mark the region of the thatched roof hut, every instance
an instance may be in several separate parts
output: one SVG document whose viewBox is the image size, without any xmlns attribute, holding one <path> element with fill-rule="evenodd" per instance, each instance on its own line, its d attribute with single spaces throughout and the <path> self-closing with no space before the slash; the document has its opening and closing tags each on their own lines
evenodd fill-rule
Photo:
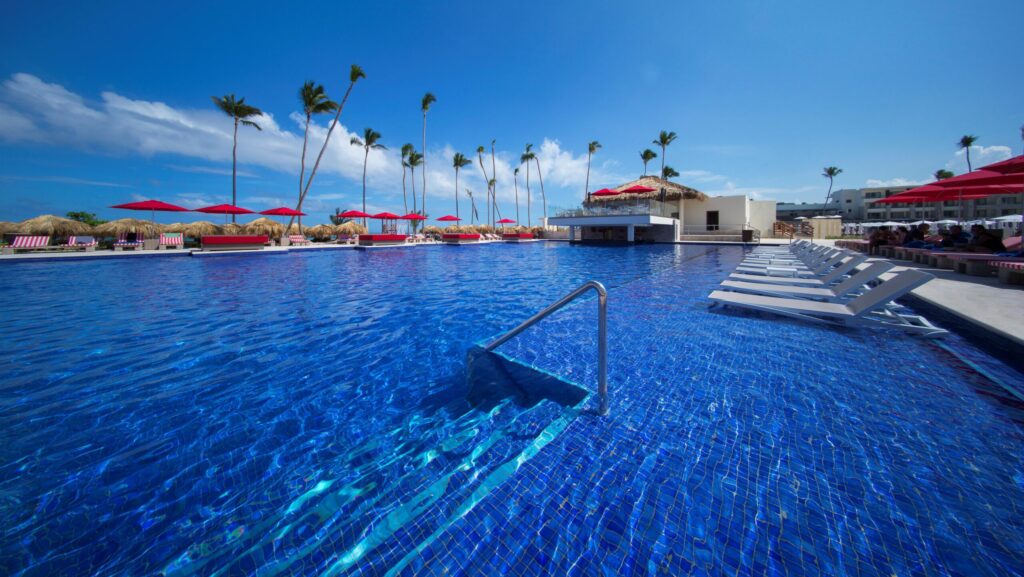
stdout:
<svg viewBox="0 0 1024 577">
<path fill-rule="evenodd" d="M 171 233 L 185 233 L 190 223 L 171 223 L 173 224 L 162 225 L 163 231 Z"/>
<path fill-rule="evenodd" d="M 244 229 L 247 234 L 266 235 L 271 238 L 277 239 L 281 237 L 285 229 L 285 225 L 265 217 L 253 221 L 244 225 Z"/>
<path fill-rule="evenodd" d="M 23 221 L 18 226 L 17 232 L 25 233 L 35 235 L 47 235 L 53 237 L 66 237 L 74 235 L 87 235 L 92 233 L 92 227 L 86 223 L 52 215 L 42 215 L 37 217 Z"/>
<path fill-rule="evenodd" d="M 335 232 L 335 226 L 324 224 L 306 228 L 304 233 L 318 240 L 328 240 Z"/>
<path fill-rule="evenodd" d="M 205 235 L 213 235 L 220 234 L 221 228 L 217 225 L 208 221 L 197 221 L 190 223 L 186 223 L 185 227 L 179 232 L 183 232 L 187 236 L 193 238 L 199 238 Z"/>
<path fill-rule="evenodd" d="M 354 221 L 349 221 L 334 227 L 334 233 L 341 235 L 346 235 L 367 234 L 367 228 Z"/>
<path fill-rule="evenodd" d="M 19 232 L 21 224 L 19 223 L 7 221 L 0 221 L 0 234 Z"/>
<path fill-rule="evenodd" d="M 236 235 L 244 233 L 244 228 L 242 225 L 235 223 L 228 223 L 221 226 L 221 233 L 227 235 Z"/>
<path fill-rule="evenodd" d="M 422 234 L 438 235 L 444 233 L 440 227 L 434 225 L 430 225 L 426 226 L 422 229 Z"/>
<path fill-rule="evenodd" d="M 693 199 L 704 201 L 709 197 L 705 194 L 695 189 L 654 176 L 644 176 L 636 180 L 625 183 L 613 189 L 620 191 L 638 185 L 656 189 L 655 192 L 637 194 L 633 193 L 613 196 L 590 196 L 590 202 L 612 202 L 630 199 L 645 199 L 649 198 L 661 200 L 661 189 L 665 190 L 664 200 Z"/>
<path fill-rule="evenodd" d="M 125 218 L 107 222 L 96 227 L 94 232 L 98 235 L 114 237 L 122 234 L 133 233 L 141 233 L 148 238 L 157 238 L 162 231 L 162 227 L 151 221 L 129 218 Z"/>
</svg>

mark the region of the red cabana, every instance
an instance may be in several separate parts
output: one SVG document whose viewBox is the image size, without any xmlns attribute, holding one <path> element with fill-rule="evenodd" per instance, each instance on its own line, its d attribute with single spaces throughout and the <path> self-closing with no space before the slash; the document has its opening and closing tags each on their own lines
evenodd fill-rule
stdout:
<svg viewBox="0 0 1024 577">
<path fill-rule="evenodd" d="M 280 207 L 263 211 L 262 210 L 259 214 L 271 216 L 306 216 L 306 213 L 287 207 Z"/>
<path fill-rule="evenodd" d="M 401 218 L 394 213 L 386 212 L 382 212 L 370 216 L 370 218 L 381 220 L 381 228 L 382 234 L 397 234 L 397 223 L 392 223 L 389 227 L 387 224 L 388 219 L 396 221 Z"/>
<path fill-rule="evenodd" d="M 635 185 L 635 186 L 625 189 L 621 192 L 632 194 L 641 194 L 646 193 L 655 192 L 657 189 L 640 185 Z"/>
<path fill-rule="evenodd" d="M 222 204 L 196 209 L 196 212 L 200 212 L 210 214 L 240 215 L 243 214 L 254 214 L 254 211 L 244 208 L 227 204 Z"/>
<path fill-rule="evenodd" d="M 147 200 L 111 206 L 111 208 L 131 210 L 147 210 L 151 211 L 151 220 L 155 221 L 155 211 L 168 212 L 187 212 L 189 209 L 157 200 Z"/>
</svg>

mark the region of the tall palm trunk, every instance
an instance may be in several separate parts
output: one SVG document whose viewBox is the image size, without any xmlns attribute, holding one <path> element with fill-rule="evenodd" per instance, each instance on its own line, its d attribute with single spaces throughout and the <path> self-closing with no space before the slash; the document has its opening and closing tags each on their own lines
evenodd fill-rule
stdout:
<svg viewBox="0 0 1024 577">
<path fill-rule="evenodd" d="M 589 192 L 589 174 L 591 166 L 591 158 L 592 154 L 590 153 L 588 148 L 588 157 L 586 177 L 585 184 L 585 192 L 584 199 L 585 201 Z"/>
<path fill-rule="evenodd" d="M 364 165 L 362 177 L 362 210 L 365 214 L 366 210 L 366 176 L 368 157 L 369 147 L 366 145 L 364 153 Z M 365 216 L 364 218 L 364 224 L 365 222 Z"/>
<path fill-rule="evenodd" d="M 828 208 L 827 208 L 831 195 L 831 190 L 833 186 L 833 177 L 829 176 L 830 182 L 826 198 L 822 210 L 821 215 L 824 216 L 826 215 Z"/>
<path fill-rule="evenodd" d="M 518 191 L 518 176 L 514 171 L 515 202 L 516 208 L 516 221 L 517 225 L 521 225 L 520 218 L 519 208 Z"/>
<path fill-rule="evenodd" d="M 531 201 L 530 178 L 530 164 L 528 161 L 526 165 L 527 169 L 527 176 L 526 180 L 527 190 L 527 207 L 528 219 L 527 226 L 532 226 L 531 207 Z"/>
<path fill-rule="evenodd" d="M 485 215 L 490 213 L 490 181 L 487 175 L 482 159 L 482 154 L 478 152 L 478 162 L 482 172 L 487 189 L 487 193 L 485 194 L 486 206 L 485 205 L 486 211 Z"/>
<path fill-rule="evenodd" d="M 403 164 L 402 168 L 403 170 L 402 186 L 403 188 L 403 204 L 406 215 L 409 213 L 408 208 L 408 201 L 406 187 L 406 168 L 404 165 L 404 158 L 402 162 Z M 415 202 L 415 196 L 414 199 Z"/>
<path fill-rule="evenodd" d="M 536 161 L 538 168 L 538 177 L 540 184 L 542 194 L 543 212 L 543 217 L 544 219 L 543 224 L 546 228 L 547 222 L 546 195 L 545 193 L 542 175 L 541 167 L 539 163 L 539 157 L 533 159 Z"/>
<path fill-rule="evenodd" d="M 355 82 L 353 79 L 347 89 L 343 98 L 336 111 L 336 114 L 330 126 L 322 148 L 318 155 L 305 186 L 300 197 L 296 210 L 301 211 L 302 205 L 311 185 L 330 140 L 334 129 L 337 124 L 343 109 L 354 86 Z M 294 216 L 290 218 L 286 231 L 289 230 L 294 221 Z"/>
<path fill-rule="evenodd" d="M 236 197 L 236 176 L 237 154 L 237 136 L 239 120 L 236 116 L 234 122 L 234 131 L 232 155 L 233 160 L 232 173 L 232 206 L 237 206 Z M 235 223 L 236 219 L 236 215 L 232 213 L 232 223 Z"/>
<path fill-rule="evenodd" d="M 416 202 L 415 181 L 415 168 L 411 166 L 409 168 L 411 177 L 410 178 L 410 184 L 412 189 L 413 207 L 413 212 L 415 213 L 418 211 Z"/>
<path fill-rule="evenodd" d="M 661 155 L 661 170 L 660 174 L 664 175 L 665 159 L 665 152 L 666 148 L 665 145 L 661 145 L 662 154 Z"/>
<path fill-rule="evenodd" d="M 455 184 L 455 193 L 456 217 L 459 218 L 459 206 L 458 193 L 459 185 L 458 187 L 459 177 L 459 168 L 457 165 L 455 168 L 455 177 L 456 175 Z"/>
<path fill-rule="evenodd" d="M 970 146 L 966 147 L 965 146 L 965 151 L 966 159 L 968 166 L 968 172 L 972 172 L 973 170 L 972 169 L 970 157 Z"/>
<path fill-rule="evenodd" d="M 496 190 L 496 171 L 495 156 L 494 141 L 492 140 L 491 152 L 492 158 L 492 174 L 491 176 L 494 181 L 492 188 L 492 204 L 493 210 L 491 216 L 491 226 L 495 226 L 496 222 L 494 214 L 498 212 L 499 216 L 498 219 L 500 219 L 500 212 L 497 207 Z"/>
<path fill-rule="evenodd" d="M 426 200 L 425 202 L 427 183 L 426 171 L 427 165 L 426 138 L 426 121 L 427 113 L 425 109 L 423 113 L 422 140 L 422 180 L 422 199 L 421 206 L 424 217 L 426 214 Z M 414 226 L 419 221 L 413 221 Z"/>
<path fill-rule="evenodd" d="M 300 161 L 300 175 L 298 192 L 300 200 L 302 196 L 304 174 L 304 167 L 308 141 L 308 131 L 311 120 L 311 113 L 307 113 L 304 131 L 304 139 L 301 158 Z M 302 234 L 302 223 L 301 216 L 299 216 L 298 221 L 299 233 Z"/>
</svg>

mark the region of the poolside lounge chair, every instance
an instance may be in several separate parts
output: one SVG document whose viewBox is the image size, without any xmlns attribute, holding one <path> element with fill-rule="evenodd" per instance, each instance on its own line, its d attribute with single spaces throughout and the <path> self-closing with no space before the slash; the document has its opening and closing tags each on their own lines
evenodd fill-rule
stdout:
<svg viewBox="0 0 1024 577">
<path fill-rule="evenodd" d="M 182 233 L 161 233 L 158 246 L 158 250 L 162 250 L 176 248 L 184 248 L 184 238 Z"/>
<path fill-rule="evenodd" d="M 63 248 L 68 249 L 82 249 L 87 252 L 92 252 L 98 244 L 98 242 L 93 236 L 70 236 L 65 244 L 59 246 Z"/>
<path fill-rule="evenodd" d="M 1003 260 L 1001 261 L 990 261 L 990 265 L 996 269 L 999 281 L 1008 284 L 1024 284 L 1024 261 L 1013 261 Z"/>
<path fill-rule="evenodd" d="M 120 251 L 129 249 L 134 250 L 141 249 L 144 245 L 144 235 L 141 233 L 122 233 L 113 245 L 113 249 L 116 251 Z"/>
<path fill-rule="evenodd" d="M 290 245 L 308 245 L 312 242 L 303 235 L 288 235 L 288 240 Z"/>
<path fill-rule="evenodd" d="M 19 235 L 14 238 L 11 245 L 3 248 L 3 254 L 13 254 L 18 251 L 38 251 L 60 249 L 61 247 L 53 247 L 49 246 L 50 236 L 41 236 Z"/>
<path fill-rule="evenodd" d="M 792 263 L 809 264 L 817 264 L 839 253 L 849 253 L 850 251 L 836 249 L 826 247 L 819 249 L 813 249 L 806 251 L 800 251 L 790 254 L 763 255 L 765 254 L 749 255 L 742 261 L 746 264 L 763 264 L 776 263 L 783 264 L 788 262 Z"/>
<path fill-rule="evenodd" d="M 810 266 L 799 264 L 786 265 L 766 263 L 743 263 L 735 269 L 737 272 L 767 275 L 792 276 L 819 276 L 829 271 L 834 267 L 838 265 L 852 253 L 840 252 L 822 263 Z"/>
<path fill-rule="evenodd" d="M 931 337 L 945 335 L 947 331 L 935 327 L 919 316 L 899 314 L 885 307 L 889 304 L 932 279 L 934 275 L 911 269 L 900 272 L 877 287 L 846 303 L 821 302 L 795 298 L 756 295 L 715 290 L 708 297 L 717 303 L 776 314 L 813 322 L 841 326 L 862 326 L 880 328 L 895 328 L 923 336 Z"/>
<path fill-rule="evenodd" d="M 780 296 L 837 302 L 849 301 L 853 293 L 860 290 L 866 285 L 877 280 L 881 275 L 895 266 L 889 262 L 876 262 L 838 284 L 833 287 L 825 287 L 803 286 L 731 280 L 725 280 L 720 284 L 724 289 L 739 292 L 772 296 Z"/>
<path fill-rule="evenodd" d="M 850 273 L 869 258 L 863 254 L 853 254 L 834 268 L 823 275 L 815 277 L 794 277 L 770 276 L 763 274 L 732 273 L 728 279 L 765 283 L 786 284 L 804 286 L 824 287 L 841 281 L 844 276 Z"/>
</svg>

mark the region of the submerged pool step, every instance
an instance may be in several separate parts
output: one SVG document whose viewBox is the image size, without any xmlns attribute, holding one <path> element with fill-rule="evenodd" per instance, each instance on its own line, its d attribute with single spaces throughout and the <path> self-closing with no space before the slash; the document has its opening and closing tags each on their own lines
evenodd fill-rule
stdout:
<svg viewBox="0 0 1024 577">
<path fill-rule="evenodd" d="M 415 561 L 416 552 L 436 535 L 487 496 L 572 421 L 579 411 L 567 405 L 584 400 L 586 392 L 562 381 L 488 352 L 482 360 L 471 362 L 470 396 L 478 408 L 432 420 L 413 419 L 386 435 L 354 448 L 340 460 L 330 464 L 328 471 L 344 472 L 340 477 L 325 475 L 281 512 L 211 550 L 185 552 L 164 572 L 169 575 L 202 573 L 267 572 L 294 572 L 293 563 L 318 559 L 317 573 L 342 574 L 356 570 L 377 573 Z"/>
</svg>

